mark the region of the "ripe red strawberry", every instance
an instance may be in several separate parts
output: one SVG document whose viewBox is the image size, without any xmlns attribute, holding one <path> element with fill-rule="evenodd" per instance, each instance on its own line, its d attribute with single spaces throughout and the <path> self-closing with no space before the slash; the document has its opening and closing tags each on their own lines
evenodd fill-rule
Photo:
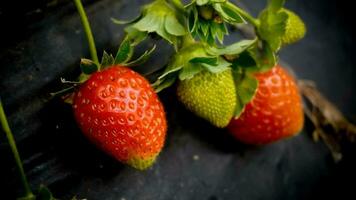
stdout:
<svg viewBox="0 0 356 200">
<path fill-rule="evenodd" d="M 292 136 L 298 133 L 303 127 L 304 118 L 300 93 L 299 92 L 295 80 L 281 67 L 277 65 L 268 72 L 255 74 L 255 77 L 258 79 L 259 83 L 255 97 L 250 103 L 246 105 L 245 110 L 238 119 L 232 119 L 228 127 L 229 131 L 239 140 L 248 144 L 266 144 L 283 138 Z"/>
<path fill-rule="evenodd" d="M 79 90 L 75 92 L 73 103 L 73 108 L 76 120 L 85 136 L 87 137 L 100 148 L 120 161 L 128 164 L 137 169 L 144 169 L 152 165 L 164 144 L 167 126 L 164 109 L 158 97 L 146 79 L 137 73 L 128 68 L 120 66 L 112 66 L 102 71 L 93 73 L 89 79 L 80 86 Z"/>
</svg>

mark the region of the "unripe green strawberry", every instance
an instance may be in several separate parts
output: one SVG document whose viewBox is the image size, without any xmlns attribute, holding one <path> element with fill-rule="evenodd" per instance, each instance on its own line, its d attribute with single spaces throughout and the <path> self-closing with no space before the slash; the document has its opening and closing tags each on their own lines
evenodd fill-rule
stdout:
<svg viewBox="0 0 356 200">
<path fill-rule="evenodd" d="M 282 38 L 282 46 L 294 43 L 300 40 L 305 36 L 306 32 L 306 27 L 302 19 L 295 13 L 287 9 L 283 9 L 282 11 L 286 12 L 288 16 L 288 18 L 286 26 L 286 31 L 283 37 Z"/>
<path fill-rule="evenodd" d="M 187 108 L 193 112 L 198 116 L 203 118 L 207 120 L 214 125 L 221 128 L 226 127 L 233 116 L 235 110 L 236 104 L 236 92 L 233 78 L 231 69 L 229 69 L 219 73 L 212 73 L 206 70 L 203 71 L 198 74 L 196 74 L 193 78 L 184 80 L 179 82 L 177 90 L 178 98 Z"/>
</svg>

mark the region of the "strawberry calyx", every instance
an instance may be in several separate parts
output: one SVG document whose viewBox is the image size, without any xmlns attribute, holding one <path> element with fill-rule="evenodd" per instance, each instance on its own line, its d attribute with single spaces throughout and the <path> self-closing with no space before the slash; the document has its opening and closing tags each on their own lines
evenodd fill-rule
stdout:
<svg viewBox="0 0 356 200">
<path fill-rule="evenodd" d="M 227 24 L 234 24 L 245 23 L 245 21 L 238 12 L 234 9 L 233 4 L 229 4 L 227 0 L 197 0 L 193 1 L 185 7 L 188 13 L 188 28 L 193 37 L 199 37 L 203 41 L 210 45 L 214 45 L 216 39 L 222 44 L 224 39 L 224 35 L 228 35 Z"/>
</svg>

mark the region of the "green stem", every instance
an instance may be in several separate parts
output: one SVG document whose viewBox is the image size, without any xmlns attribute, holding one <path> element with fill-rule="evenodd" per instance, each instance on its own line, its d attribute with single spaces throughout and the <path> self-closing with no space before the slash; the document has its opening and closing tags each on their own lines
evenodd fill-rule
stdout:
<svg viewBox="0 0 356 200">
<path fill-rule="evenodd" d="M 180 10 L 180 11 L 184 11 L 184 6 L 181 1 L 182 0 L 171 0 L 172 4 Z"/>
<path fill-rule="evenodd" d="M 100 71 L 100 66 L 96 48 L 94 39 L 90 26 L 88 19 L 82 4 L 81 0 L 74 0 L 74 2 L 76 6 L 81 19 L 86 36 L 88 41 L 90 53 L 92 58 L 93 62 L 97 64 Z"/>
<path fill-rule="evenodd" d="M 25 174 L 21 160 L 18 152 L 14 138 L 8 123 L 2 104 L 1 99 L 0 100 L 0 119 L 2 128 L 5 133 L 12 151 L 13 155 L 15 159 L 16 164 L 20 174 L 22 183 L 25 191 L 25 197 L 30 198 L 34 198 L 34 196 L 31 190 Z"/>
<path fill-rule="evenodd" d="M 246 19 L 246 21 L 250 23 L 257 28 L 260 26 L 260 23 L 258 19 L 256 19 L 253 17 L 248 13 L 242 9 L 236 6 L 230 2 L 227 2 L 228 6 L 229 6 L 234 9 L 245 19 Z"/>
</svg>

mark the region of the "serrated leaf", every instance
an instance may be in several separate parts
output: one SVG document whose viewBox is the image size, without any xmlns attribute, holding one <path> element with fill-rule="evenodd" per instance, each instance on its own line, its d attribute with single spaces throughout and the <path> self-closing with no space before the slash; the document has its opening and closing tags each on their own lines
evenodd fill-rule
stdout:
<svg viewBox="0 0 356 200">
<path fill-rule="evenodd" d="M 217 66 L 217 61 L 218 61 L 217 57 L 196 57 L 192 59 L 189 62 L 193 64 L 202 63 L 214 66 Z"/>
<path fill-rule="evenodd" d="M 105 67 L 113 65 L 115 62 L 115 58 L 110 54 L 109 54 L 105 51 L 104 50 L 101 62 L 101 68 L 104 69 Z"/>
<path fill-rule="evenodd" d="M 210 1 L 208 0 L 196 0 L 196 4 L 199 6 L 201 6 L 206 4 Z"/>
<path fill-rule="evenodd" d="M 213 73 L 219 73 L 224 71 L 228 69 L 231 64 L 231 63 L 228 62 L 224 59 L 220 57 L 218 57 L 217 60 L 217 64 L 215 65 L 210 65 L 206 63 L 203 63 L 201 64 L 204 68 Z"/>
<path fill-rule="evenodd" d="M 254 97 L 258 87 L 258 80 L 252 75 L 240 70 L 233 70 L 234 79 L 237 95 L 237 104 L 234 115 L 236 119 L 240 116 L 243 111 L 245 107 L 253 98 Z"/>
<path fill-rule="evenodd" d="M 98 68 L 97 64 L 92 61 L 93 60 L 82 58 L 80 64 L 81 71 L 85 74 L 89 75 L 97 71 L 98 69 Z"/>
<path fill-rule="evenodd" d="M 184 28 L 174 16 L 168 15 L 167 15 L 165 19 L 165 30 L 170 34 L 177 36 L 181 36 L 186 34 L 185 28 Z"/>
<path fill-rule="evenodd" d="M 131 57 L 133 53 L 133 49 L 131 45 L 129 40 L 126 38 L 121 44 L 115 57 L 115 59 L 114 63 L 117 64 L 124 63 L 128 61 Z"/>
<path fill-rule="evenodd" d="M 147 61 L 151 54 L 152 54 L 156 47 L 156 45 L 154 45 L 151 49 L 146 51 L 137 59 L 128 63 L 123 64 L 126 66 L 136 66 L 141 64 Z"/>
<path fill-rule="evenodd" d="M 190 79 L 196 74 L 202 71 L 203 69 L 201 65 L 197 64 L 188 64 L 182 68 L 179 72 L 179 79 L 181 80 Z"/>
<path fill-rule="evenodd" d="M 234 55 L 239 54 L 249 48 L 256 43 L 257 40 L 256 39 L 254 40 L 243 40 L 236 43 L 232 44 L 228 46 L 220 47 L 210 47 L 208 50 L 209 53 L 213 55 Z"/>
<path fill-rule="evenodd" d="M 169 74 L 169 75 L 165 77 L 162 79 L 157 79 L 157 81 L 156 82 L 152 84 L 153 89 L 154 88 L 156 93 L 160 92 L 161 91 L 166 88 L 171 87 L 169 86 L 173 85 L 177 78 L 177 75 L 175 74 Z"/>
</svg>

